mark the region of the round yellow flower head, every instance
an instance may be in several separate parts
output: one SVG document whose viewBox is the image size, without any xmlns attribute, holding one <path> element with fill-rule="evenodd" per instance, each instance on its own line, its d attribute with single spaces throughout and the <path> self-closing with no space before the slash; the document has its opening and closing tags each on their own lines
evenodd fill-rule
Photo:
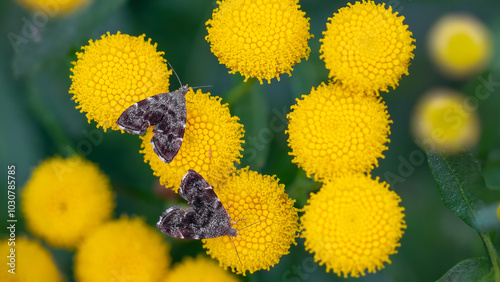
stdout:
<svg viewBox="0 0 500 282">
<path fill-rule="evenodd" d="M 42 163 L 34 170 L 21 195 L 21 209 L 25 218 L 27 227 L 30 231 L 46 240 L 50 244 L 57 247 L 73 248 L 86 236 L 96 228 L 111 217 L 114 205 L 109 179 L 98 169 L 97 165 L 78 156 L 74 156 L 67 159 L 56 157 L 47 160 Z"/>
<path fill-rule="evenodd" d="M 491 33 L 485 25 L 473 16 L 464 14 L 450 14 L 443 17 L 434 25 L 429 33 L 428 41 L 429 51 L 431 57 L 440 70 L 446 75 L 452 78 L 461 78 L 476 74 L 483 70 L 491 57 L 493 49 L 493 42 Z"/>
<path fill-rule="evenodd" d="M 171 163 L 165 163 L 154 153 L 151 141 L 153 135 L 151 127 L 145 135 L 140 137 L 143 141 L 141 151 L 144 155 L 145 162 L 149 162 L 156 176 L 160 177 L 160 183 L 177 191 L 179 189 L 181 180 L 188 170 L 192 169 L 204 176 L 208 183 L 215 186 L 229 176 L 235 170 L 234 163 L 240 161 L 244 130 L 237 117 L 231 115 L 227 104 L 222 104 L 221 98 L 210 96 L 210 93 L 202 93 L 201 89 L 196 92 L 190 90 L 186 95 L 187 119 L 185 131 L 181 148 Z"/>
<path fill-rule="evenodd" d="M 278 183 L 279 180 L 274 177 L 260 174 L 245 168 L 232 175 L 223 186 L 217 187 L 215 191 L 234 222 L 233 228 L 242 229 L 237 232 L 238 236 L 232 237 L 226 236 L 203 240 L 207 253 L 219 261 L 219 264 L 225 268 L 229 267 L 236 273 L 245 275 L 247 270 L 251 273 L 263 269 L 267 269 L 279 262 L 280 257 L 288 253 L 290 245 L 295 242 L 295 238 L 298 230 L 298 210 L 293 206 L 295 201 L 290 199 L 284 190 L 284 185 Z"/>
<path fill-rule="evenodd" d="M 144 220 L 137 218 L 130 219 L 126 217 L 122 217 L 121 219 L 109 222 L 102 226 L 96 231 L 89 235 L 85 239 L 79 247 L 75 256 L 75 272 L 76 280 L 83 282 L 90 281 L 94 282 L 123 281 L 160 281 L 166 274 L 167 268 L 170 262 L 170 258 L 168 254 L 170 246 L 165 243 L 159 232 L 145 223 Z"/>
<path fill-rule="evenodd" d="M 78 10 L 83 8 L 92 1 L 90 0 L 66 0 L 62 1 L 48 0 L 17 0 L 17 2 L 27 9 L 33 12 L 42 12 L 47 14 L 52 17 L 59 17 L 70 14 Z"/>
<path fill-rule="evenodd" d="M 467 102 L 467 97 L 452 89 L 440 88 L 436 88 L 431 90 L 423 96 L 416 106 L 411 121 L 411 129 L 414 137 L 419 145 L 427 149 L 453 153 L 474 147 L 478 143 L 480 132 L 480 123 L 476 108 L 470 106 Z"/>
<path fill-rule="evenodd" d="M 25 281 L 34 282 L 44 282 L 49 281 L 58 282 L 63 280 L 50 254 L 39 242 L 30 240 L 25 237 L 18 237 L 13 241 L 9 241 L 7 238 L 0 241 L 0 253 L 2 260 L 0 277 L 0 281 L 11 282 Z M 11 248 L 15 248 L 13 265 L 9 265 L 11 262 L 12 253 L 10 251 Z M 7 272 L 14 267 L 15 274 Z"/>
<path fill-rule="evenodd" d="M 358 173 L 369 172 L 373 167 L 378 165 L 378 158 L 383 158 L 382 152 L 387 149 L 385 143 L 389 142 L 390 125 L 389 115 L 383 102 L 380 97 L 360 95 L 335 83 L 326 84 L 322 83 L 317 89 L 312 88 L 310 95 L 303 95 L 301 100 L 297 99 L 297 104 L 292 106 L 292 112 L 287 115 L 289 122 L 287 133 L 289 134 L 288 143 L 293 152 L 289 153 L 295 157 L 292 161 L 304 169 L 309 177 L 312 173 L 317 181 L 351 173 Z"/>
<path fill-rule="evenodd" d="M 107 35 L 103 35 L 100 40 L 90 41 L 88 45 L 81 48 L 85 51 L 77 54 L 78 60 L 73 62 L 74 66 L 71 70 L 74 74 L 71 75 L 72 83 L 69 93 L 73 94 L 73 99 L 79 104 L 77 108 L 86 113 L 88 120 L 95 120 L 99 126 L 105 129 L 120 130 L 116 122 L 123 111 L 135 103 L 148 97 L 169 91 L 169 78 L 172 72 L 166 68 L 166 60 L 161 56 L 165 53 L 156 51 L 157 44 L 151 44 L 151 39 L 144 41 L 145 35 L 137 37 L 119 33 L 111 35 L 108 31 Z"/>
<path fill-rule="evenodd" d="M 223 0 L 216 3 L 220 6 L 213 11 L 212 18 L 206 22 L 208 34 L 205 39 L 210 43 L 212 53 L 218 57 L 220 63 L 225 65 L 230 69 L 229 73 L 239 72 L 245 77 L 245 81 L 252 76 L 260 80 L 260 84 L 264 78 L 270 83 L 271 78 L 279 78 L 280 73 L 288 73 L 291 77 L 292 66 L 303 58 L 308 58 L 310 51 L 308 41 L 312 36 L 309 32 L 309 18 L 305 18 L 305 12 L 301 11 L 297 0 Z"/>
<path fill-rule="evenodd" d="M 329 77 L 341 82 L 343 86 L 368 93 L 378 93 L 378 91 L 388 91 L 389 86 L 395 88 L 403 74 L 408 75 L 408 68 L 410 61 L 414 56 L 412 52 L 415 48 L 412 34 L 403 23 L 404 17 L 398 17 L 396 12 L 392 13 L 392 7 L 385 8 L 383 4 L 376 4 L 372 1 L 362 1 L 342 8 L 330 18 L 327 24 L 327 30 L 323 32 L 324 38 L 320 39 L 321 45 L 320 50 L 321 54 L 320 58 L 324 59 L 326 66 L 329 71 Z"/>
<path fill-rule="evenodd" d="M 365 271 L 371 273 L 384 268 L 384 262 L 391 263 L 389 255 L 397 253 L 396 248 L 400 245 L 399 241 L 406 226 L 404 219 L 404 208 L 399 206 L 400 198 L 395 192 L 389 190 L 389 185 L 384 182 L 379 182 L 378 178 L 374 180 L 365 175 L 360 174 L 334 178 L 331 182 L 325 183 L 321 189 L 315 194 L 311 194 L 308 204 L 304 208 L 305 212 L 301 218 L 302 233 L 301 237 L 305 238 L 305 246 L 308 251 L 314 254 L 315 261 L 322 265 L 326 264 L 327 272 L 331 270 L 338 275 L 357 277 L 365 275 Z"/>
<path fill-rule="evenodd" d="M 240 281 L 235 276 L 220 268 L 216 262 L 203 256 L 200 255 L 196 258 L 186 257 L 180 263 L 176 264 L 169 272 L 164 282 L 185 281 L 210 282 L 235 282 Z"/>
</svg>

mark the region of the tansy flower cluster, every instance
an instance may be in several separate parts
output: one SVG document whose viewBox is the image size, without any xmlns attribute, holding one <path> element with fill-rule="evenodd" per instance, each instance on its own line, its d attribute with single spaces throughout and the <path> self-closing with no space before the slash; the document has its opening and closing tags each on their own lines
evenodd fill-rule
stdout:
<svg viewBox="0 0 500 282">
<path fill-rule="evenodd" d="M 322 188 L 309 199 L 301 219 L 302 236 L 307 250 L 314 254 L 314 260 L 340 276 L 358 277 L 366 272 L 372 273 L 384 267 L 384 262 L 390 263 L 389 255 L 396 253 L 405 225 L 403 208 L 399 206 L 400 199 L 397 194 L 389 190 L 389 184 L 370 177 L 371 170 L 378 165 L 378 158 L 383 158 L 382 152 L 387 149 L 390 121 L 386 105 L 378 95 L 380 90 L 387 91 L 389 86 L 396 87 L 402 74 L 406 74 L 413 49 L 411 34 L 403 23 L 403 18 L 381 5 L 377 5 L 372 1 L 362 1 L 341 9 L 331 18 L 324 35 L 320 51 L 333 80 L 327 84 L 323 83 L 309 94 L 301 97 L 288 116 L 289 124 L 287 132 L 289 136 L 288 143 L 292 151 L 293 161 L 316 179 L 324 183 Z"/>
<path fill-rule="evenodd" d="M 434 24 L 429 33 L 428 38 L 428 47 L 431 58 L 441 72 L 448 77 L 458 79 L 472 76 L 481 72 L 490 60 L 494 49 L 492 36 L 490 30 L 478 19 L 471 15 L 463 14 L 449 14 L 442 17 Z"/>
<path fill-rule="evenodd" d="M 471 108 L 466 106 L 467 97 L 464 95 L 452 89 L 444 88 L 435 88 L 428 91 L 419 101 L 414 110 L 411 122 L 411 131 L 415 139 L 416 143 L 424 149 L 432 151 L 439 151 L 453 154 L 473 147 L 478 143 L 480 132 L 480 128 L 479 116 L 475 108 Z"/>
<path fill-rule="evenodd" d="M 27 9 L 33 12 L 42 12 L 47 14 L 53 17 L 60 17 L 71 14 L 83 8 L 94 0 L 66 0 L 62 1 L 46 0 L 17 0 L 18 3 Z"/>
<path fill-rule="evenodd" d="M 397 17 L 398 12 L 392 12 L 392 7 L 385 8 L 383 4 L 376 4 L 372 1 L 357 2 L 341 9 L 330 18 L 327 24 L 327 30 L 323 32 L 324 38 L 320 39 L 322 43 L 320 50 L 321 54 L 320 58 L 324 59 L 330 78 L 339 83 L 344 87 L 369 94 L 376 94 L 380 91 L 388 91 L 388 87 L 395 88 L 403 74 L 408 74 L 408 68 L 410 61 L 414 56 L 412 52 L 415 48 L 408 26 L 403 24 L 404 16 Z"/>
<path fill-rule="evenodd" d="M 195 258 L 188 257 L 184 258 L 181 262 L 176 264 L 169 272 L 163 282 L 190 281 L 219 282 L 235 282 L 239 281 L 236 276 L 225 271 L 214 261 L 201 255 Z"/>
<path fill-rule="evenodd" d="M 257 78 L 262 83 L 263 78 L 270 82 L 273 77 L 279 79 L 280 74 L 287 73 L 291 76 L 292 66 L 303 58 L 307 59 L 310 52 L 308 41 L 312 36 L 309 32 L 309 20 L 301 10 L 297 0 L 217 0 L 218 7 L 213 11 L 212 18 L 206 22 L 208 34 L 205 39 L 210 43 L 212 53 L 218 57 L 220 63 L 225 65 L 230 69 L 230 73 L 238 72 L 245 77 L 245 81 L 251 77 Z"/>
<path fill-rule="evenodd" d="M 109 178 L 100 171 L 96 165 L 78 156 L 74 156 L 67 159 L 56 157 L 44 161 L 34 170 L 21 195 L 21 209 L 25 218 L 28 229 L 35 234 L 43 238 L 52 245 L 58 247 L 75 248 L 85 236 L 92 233 L 98 226 L 111 218 L 114 206 Z"/>
</svg>

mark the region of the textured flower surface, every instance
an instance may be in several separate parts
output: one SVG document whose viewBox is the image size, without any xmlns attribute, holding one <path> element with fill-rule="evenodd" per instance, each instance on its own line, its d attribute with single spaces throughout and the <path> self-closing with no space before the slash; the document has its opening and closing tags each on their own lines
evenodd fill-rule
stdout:
<svg viewBox="0 0 500 282">
<path fill-rule="evenodd" d="M 478 73 L 483 69 L 491 57 L 493 49 L 493 43 L 492 36 L 488 28 L 479 20 L 472 16 L 464 14 L 450 14 L 441 18 L 431 29 L 428 40 L 429 52 L 433 60 L 445 75 L 455 78 L 460 78 Z"/>
<path fill-rule="evenodd" d="M 63 280 L 49 252 L 39 243 L 28 239 L 24 237 L 17 237 L 14 241 L 10 241 L 7 239 L 0 240 L 0 253 L 2 264 L 0 276 L 0 281 L 9 282 L 44 282 L 48 281 L 55 282 L 63 281 Z M 11 259 L 7 256 L 12 256 L 10 249 L 15 247 L 15 257 L 13 262 L 15 274 L 9 273 L 8 270 L 13 268 L 9 264 Z M 10 245 L 8 244 L 15 241 L 15 245 Z"/>
<path fill-rule="evenodd" d="M 144 220 L 138 218 L 130 219 L 126 217 L 122 217 L 121 219 L 109 222 L 102 226 L 96 231 L 89 235 L 78 248 L 75 258 L 75 272 L 76 280 L 81 282 L 90 281 L 94 282 L 105 281 L 160 281 L 166 274 L 167 268 L 170 262 L 170 258 L 168 252 L 170 248 L 163 240 L 159 232 L 145 223 Z"/>
<path fill-rule="evenodd" d="M 196 258 L 187 257 L 173 267 L 169 272 L 164 282 L 190 281 L 205 282 L 235 282 L 239 281 L 235 275 L 231 274 L 219 267 L 219 265 L 214 261 L 201 255 Z"/>
<path fill-rule="evenodd" d="M 254 77 L 258 78 L 261 83 L 264 78 L 270 83 L 271 78 L 279 79 L 279 75 L 283 73 L 291 74 L 292 66 L 303 58 L 307 59 L 310 52 L 308 41 L 312 36 L 309 32 L 309 20 L 301 10 L 297 0 L 224 0 L 216 2 L 219 6 L 214 11 L 211 19 L 206 22 L 208 34 L 205 39 L 210 43 L 212 53 L 218 57 L 220 63 L 225 65 L 230 69 L 230 73 L 240 72 L 245 78 Z"/>
<path fill-rule="evenodd" d="M 225 268 L 230 267 L 234 272 L 245 275 L 247 270 L 251 273 L 263 269 L 267 269 L 279 262 L 280 257 L 288 253 L 290 246 L 295 240 L 298 229 L 298 218 L 297 209 L 293 207 L 294 201 L 290 199 L 284 190 L 284 185 L 278 183 L 278 179 L 274 177 L 263 175 L 245 168 L 232 175 L 223 186 L 217 187 L 215 191 L 234 222 L 233 228 L 239 229 L 238 236 L 232 237 L 226 236 L 203 240 L 204 246 L 212 257 L 219 260 L 220 265 Z"/>
<path fill-rule="evenodd" d="M 348 173 L 369 172 L 373 167 L 378 165 L 378 158 L 383 158 L 382 152 L 387 149 L 385 143 L 389 142 L 390 125 L 389 115 L 381 98 L 372 96 L 354 95 L 352 91 L 343 88 L 337 84 L 327 84 L 322 83 L 317 89 L 312 88 L 310 95 L 303 95 L 301 100 L 297 99 L 297 104 L 292 106 L 292 112 L 288 115 L 289 123 L 287 132 L 289 136 L 288 143 L 292 150 L 290 154 L 295 157 L 292 161 L 304 169 L 308 175 L 313 174 L 316 180 L 326 179 Z"/>
<path fill-rule="evenodd" d="M 86 6 L 92 0 L 66 0 L 62 1 L 48 0 L 17 0 L 17 2 L 27 9 L 35 12 L 39 11 L 47 14 L 53 17 L 58 17 L 66 15 L 71 13 Z"/>
<path fill-rule="evenodd" d="M 411 122 L 411 129 L 417 143 L 421 146 L 426 146 L 431 150 L 435 150 L 453 153 L 466 149 L 470 149 L 476 145 L 480 136 L 480 124 L 478 114 L 475 108 L 471 108 L 467 104 L 467 97 L 460 93 L 452 89 L 442 88 L 435 88 L 426 93 L 417 104 L 414 111 Z"/>
<path fill-rule="evenodd" d="M 114 206 L 109 179 L 100 171 L 96 165 L 80 157 L 75 156 L 67 159 L 56 157 L 47 160 L 42 163 L 34 170 L 21 195 L 21 208 L 26 221 L 27 228 L 37 235 L 43 238 L 53 246 L 71 248 L 75 247 L 82 239 L 100 225 L 111 217 Z"/>
<path fill-rule="evenodd" d="M 158 158 L 150 142 L 153 135 L 151 127 L 142 138 L 142 151 L 145 161 L 149 163 L 156 176 L 160 177 L 160 183 L 177 191 L 180 186 L 180 181 L 190 168 L 204 176 L 208 183 L 214 186 L 226 179 L 235 170 L 234 163 L 240 161 L 243 139 L 243 126 L 238 122 L 238 118 L 231 115 L 227 104 L 222 104 L 221 98 L 212 96 L 208 93 L 202 93 L 200 89 L 195 92 L 191 90 L 186 94 L 187 120 L 183 141 L 179 151 L 171 163 L 165 163 Z"/>
<path fill-rule="evenodd" d="M 133 104 L 148 97 L 168 91 L 171 71 L 167 69 L 166 60 L 161 56 L 165 53 L 156 51 L 156 44 L 151 44 L 151 39 L 144 41 L 145 35 L 137 37 L 119 33 L 111 35 L 108 31 L 107 35 L 103 35 L 100 40 L 90 41 L 88 45 L 81 48 L 85 51 L 77 53 L 77 61 L 73 62 L 74 66 L 71 70 L 72 85 L 69 91 L 78 104 L 77 108 L 86 113 L 88 120 L 93 120 L 105 130 L 109 128 L 119 130 L 116 121 L 123 111 Z"/>
<path fill-rule="evenodd" d="M 357 277 L 365 275 L 365 271 L 371 273 L 384 268 L 384 262 L 390 263 L 389 255 L 396 253 L 396 248 L 400 245 L 399 241 L 406 226 L 404 219 L 404 208 L 399 206 L 400 198 L 395 192 L 389 190 L 388 184 L 371 179 L 365 175 L 353 175 L 349 176 L 336 178 L 326 184 L 315 194 L 311 194 L 308 204 L 304 208 L 305 214 L 301 217 L 302 231 L 301 237 L 305 238 L 305 246 L 307 250 L 314 254 L 314 259 L 321 265 L 326 265 L 327 271 L 331 270 L 338 275 Z"/>
<path fill-rule="evenodd" d="M 327 30 L 323 32 L 324 38 L 320 39 L 321 45 L 320 50 L 321 54 L 320 58 L 324 59 L 330 77 L 347 87 L 368 93 L 378 93 L 378 91 L 388 91 L 389 86 L 395 88 L 403 74 L 408 75 L 408 68 L 410 61 L 414 56 L 412 52 L 414 48 L 412 34 L 403 23 L 404 17 L 397 17 L 398 12 L 392 13 L 392 6 L 386 9 L 382 3 L 377 5 L 372 1 L 362 1 L 342 8 L 330 18 L 327 24 Z"/>
</svg>

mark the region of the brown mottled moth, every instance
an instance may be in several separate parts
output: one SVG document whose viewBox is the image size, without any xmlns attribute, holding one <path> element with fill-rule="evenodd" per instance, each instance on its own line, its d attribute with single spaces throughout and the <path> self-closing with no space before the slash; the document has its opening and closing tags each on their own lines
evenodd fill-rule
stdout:
<svg viewBox="0 0 500 282">
<path fill-rule="evenodd" d="M 194 170 L 189 170 L 182 179 L 179 191 L 179 195 L 187 201 L 190 207 L 185 211 L 178 206 L 174 206 L 163 212 L 157 224 L 157 228 L 165 234 L 176 238 L 189 239 L 205 239 L 214 238 L 222 236 L 229 236 L 236 250 L 232 237 L 238 236 L 237 232 L 263 220 L 261 220 L 240 229 L 236 229 L 232 227 L 231 218 L 213 189 L 205 179 Z M 237 252 L 238 260 L 239 256 Z"/>
<path fill-rule="evenodd" d="M 187 210 L 183 210 L 178 206 L 174 206 L 163 212 L 157 224 L 157 228 L 162 232 L 173 237 L 187 239 L 201 239 L 214 238 L 227 235 L 232 236 L 237 236 L 237 230 L 231 226 L 231 218 L 213 189 L 203 177 L 194 170 L 189 170 L 182 179 L 179 191 L 179 195 L 186 200 L 190 206 Z"/>
<path fill-rule="evenodd" d="M 117 123 L 120 128 L 130 133 L 144 135 L 149 126 L 154 125 L 153 131 L 154 135 L 151 140 L 154 151 L 163 162 L 170 163 L 179 151 L 183 140 L 186 124 L 186 103 L 185 96 L 189 89 L 187 85 L 183 85 L 174 70 L 181 86 L 178 90 L 171 92 L 154 95 L 134 104 L 125 110 L 118 119 Z"/>
</svg>

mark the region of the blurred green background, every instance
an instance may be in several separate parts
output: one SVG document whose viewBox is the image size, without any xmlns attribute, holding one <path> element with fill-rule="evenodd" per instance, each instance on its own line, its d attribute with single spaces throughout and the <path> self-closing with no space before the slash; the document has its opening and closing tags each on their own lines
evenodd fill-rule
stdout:
<svg viewBox="0 0 500 282">
<path fill-rule="evenodd" d="M 231 75 L 210 51 L 209 45 L 204 38 L 207 34 L 205 24 L 216 5 L 216 1 L 192 0 L 153 1 L 149 0 L 110 0 L 92 4 L 88 9 L 68 17 L 45 24 L 42 39 L 38 33 L 16 51 L 7 38 L 9 33 L 22 34 L 25 23 L 34 17 L 14 2 L 5 0 L 0 3 L 0 26 L 2 37 L 0 44 L 0 135 L 0 153 L 6 181 L 7 164 L 16 164 L 18 197 L 33 168 L 42 160 L 55 155 L 66 157 L 75 149 L 95 163 L 110 177 L 116 196 L 115 217 L 125 214 L 144 217 L 149 224 L 154 225 L 162 211 L 173 204 L 154 192 L 158 182 L 139 152 L 140 140 L 137 136 L 96 129 L 94 122 L 88 123 L 84 113 L 80 113 L 69 94 L 71 62 L 76 60 L 76 52 L 91 39 L 95 40 L 108 31 L 112 33 L 120 32 L 136 36 L 144 34 L 158 44 L 158 49 L 173 66 L 184 84 L 213 86 L 203 90 L 223 98 L 244 80 L 239 74 Z M 486 252 L 477 233 L 444 207 L 422 152 L 415 144 L 409 132 L 409 122 L 413 107 L 424 92 L 433 86 L 447 86 L 472 96 L 480 83 L 478 77 L 492 75 L 494 81 L 500 82 L 500 1 L 432 1 L 402 0 L 387 2 L 405 17 L 405 21 L 416 40 L 415 56 L 409 68 L 409 76 L 404 76 L 396 89 L 382 95 L 392 119 L 389 149 L 372 174 L 384 180 L 389 173 L 402 177 L 392 188 L 399 194 L 405 209 L 407 227 L 397 254 L 390 257 L 392 263 L 383 270 L 356 280 L 361 281 L 435 281 L 455 264 L 467 258 L 485 256 Z M 264 174 L 276 175 L 300 208 L 306 203 L 309 193 L 319 187 L 291 162 L 284 132 L 286 128 L 286 115 L 296 99 L 328 79 L 328 73 L 319 57 L 319 40 L 328 20 L 338 9 L 347 5 L 347 1 L 307 0 L 299 3 L 310 19 L 311 33 L 315 35 L 309 42 L 311 50 L 309 59 L 296 65 L 291 77 L 282 74 L 280 81 L 273 79 L 271 84 L 253 84 L 249 93 L 230 106 L 233 114 L 238 116 L 244 125 L 246 142 L 241 164 Z M 450 12 L 467 12 L 482 20 L 494 36 L 495 49 L 493 59 L 482 73 L 466 80 L 451 80 L 441 75 L 430 60 L 426 46 L 426 37 L 431 26 L 439 17 Z M 473 152 L 481 162 L 489 188 L 500 189 L 500 126 L 498 110 L 500 106 L 500 87 L 496 87 L 491 96 L 478 107 L 482 128 L 480 142 Z M 297 239 L 298 244 L 269 271 L 260 271 L 242 278 L 248 281 L 296 281 L 344 280 L 331 273 L 325 273 L 325 268 L 312 263 L 312 255 L 304 251 L 303 239 Z M 185 241 L 166 238 L 171 243 L 173 263 L 178 262 L 185 256 L 203 252 L 200 241 Z M 72 280 L 72 252 L 47 246 L 55 258 L 61 272 Z M 0 221 L 3 226 L 7 218 L 6 193 L 1 193 Z M 28 233 L 22 224 L 19 200 L 17 204 L 18 235 Z M 101 143 L 87 147 L 89 138 L 84 132 L 103 137 Z M 171 77 L 171 90 L 178 88 L 177 81 Z M 6 229 L 1 227 L 0 238 L 8 235 Z M 499 240 L 498 235 L 494 242 L 498 250 Z M 302 274 L 293 274 L 298 266 Z"/>
</svg>

